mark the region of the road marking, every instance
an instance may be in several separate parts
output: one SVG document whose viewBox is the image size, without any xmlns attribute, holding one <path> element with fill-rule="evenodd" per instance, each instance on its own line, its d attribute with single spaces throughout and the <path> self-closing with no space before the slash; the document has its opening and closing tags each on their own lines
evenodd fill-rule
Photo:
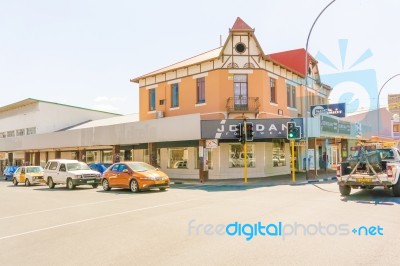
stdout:
<svg viewBox="0 0 400 266">
<path fill-rule="evenodd" d="M 42 213 L 54 211 L 61 210 L 78 207 L 93 205 L 103 203 L 116 201 L 128 199 L 132 199 L 132 197 L 127 197 L 123 198 L 110 200 L 101 201 L 88 203 L 75 205 L 62 207 L 44 210 L 31 212 L 20 214 L 10 216 L 0 217 L 0 220 L 2 220 L 20 217 L 29 215 Z"/>
<path fill-rule="evenodd" d="M 154 206 L 141 208 L 112 214 L 104 215 L 96 217 L 80 220 L 66 223 L 48 227 L 29 231 L 21 233 L 6 236 L 0 237 L 0 240 L 8 239 L 17 237 L 34 233 L 53 229 L 67 226 L 82 223 L 96 220 L 115 216 L 136 212 L 168 206 L 193 201 L 199 199 L 197 198 L 194 199 L 186 200 L 158 205 Z"/>
</svg>

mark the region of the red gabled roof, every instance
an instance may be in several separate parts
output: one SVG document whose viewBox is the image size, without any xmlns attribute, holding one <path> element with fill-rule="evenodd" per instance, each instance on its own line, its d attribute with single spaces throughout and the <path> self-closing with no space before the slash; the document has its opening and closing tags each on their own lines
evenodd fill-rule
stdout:
<svg viewBox="0 0 400 266">
<path fill-rule="evenodd" d="M 300 48 L 300 49 L 291 50 L 272 54 L 269 54 L 268 57 L 277 62 L 305 76 L 305 54 L 306 52 L 304 48 Z M 318 62 L 311 56 L 308 52 L 308 58 L 309 62 Z"/>
<path fill-rule="evenodd" d="M 231 30 L 240 31 L 252 31 L 254 30 L 239 17 L 238 16 Z"/>
</svg>

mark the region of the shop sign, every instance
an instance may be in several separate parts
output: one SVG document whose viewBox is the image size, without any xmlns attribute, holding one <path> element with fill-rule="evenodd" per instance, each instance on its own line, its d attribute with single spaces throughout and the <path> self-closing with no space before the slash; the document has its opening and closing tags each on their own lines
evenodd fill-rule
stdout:
<svg viewBox="0 0 400 266">
<path fill-rule="evenodd" d="M 311 116 L 314 117 L 320 114 L 326 114 L 338 117 L 345 117 L 345 103 L 339 103 L 337 104 L 319 105 L 315 105 L 311 106 Z"/>
<path fill-rule="evenodd" d="M 342 121 L 336 118 L 325 116 L 320 116 L 321 126 L 321 132 L 337 134 L 344 135 L 350 135 L 351 131 L 351 123 L 346 121 Z"/>
<path fill-rule="evenodd" d="M 303 118 L 281 118 L 277 119 L 248 119 L 245 121 L 253 123 L 254 139 L 286 138 L 287 134 L 287 122 L 295 122 L 296 126 L 300 126 L 302 131 L 302 136 L 304 136 L 303 122 Z M 205 120 L 201 121 L 201 133 L 202 139 L 235 139 L 234 133 L 236 125 L 243 123 L 243 119 L 228 119 L 224 120 Z"/>
</svg>

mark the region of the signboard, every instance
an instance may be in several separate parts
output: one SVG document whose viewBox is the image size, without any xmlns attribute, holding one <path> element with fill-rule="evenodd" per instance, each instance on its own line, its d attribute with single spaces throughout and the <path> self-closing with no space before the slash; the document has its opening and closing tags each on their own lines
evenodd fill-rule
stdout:
<svg viewBox="0 0 400 266">
<path fill-rule="evenodd" d="M 279 118 L 277 119 L 248 119 L 245 121 L 253 123 L 254 139 L 284 138 L 286 138 L 287 134 L 287 122 L 295 122 L 297 126 L 301 126 L 302 136 L 304 136 L 303 118 Z M 243 119 L 230 119 L 226 120 L 205 120 L 201 121 L 201 135 L 202 139 L 236 139 L 234 134 L 236 125 L 243 122 Z"/>
<path fill-rule="evenodd" d="M 311 116 L 314 117 L 320 114 L 327 114 L 338 117 L 345 117 L 345 103 L 339 103 L 337 104 L 319 105 L 315 105 L 311 106 Z"/>
<path fill-rule="evenodd" d="M 334 134 L 345 135 L 350 135 L 351 133 L 351 123 L 346 121 L 342 121 L 336 118 L 333 117 L 323 116 L 324 115 L 320 116 L 321 128 L 321 132 Z"/>
<path fill-rule="evenodd" d="M 210 149 L 214 148 L 218 148 L 218 139 L 207 139 L 206 142 L 206 148 Z"/>
</svg>

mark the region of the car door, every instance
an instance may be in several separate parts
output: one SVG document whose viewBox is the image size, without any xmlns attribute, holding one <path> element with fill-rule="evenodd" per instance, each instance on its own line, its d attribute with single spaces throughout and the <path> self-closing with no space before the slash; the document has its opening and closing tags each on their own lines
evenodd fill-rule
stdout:
<svg viewBox="0 0 400 266">
<path fill-rule="evenodd" d="M 118 167 L 118 171 L 117 180 L 118 186 L 127 187 L 129 187 L 129 183 L 130 177 L 129 170 L 128 166 L 124 164 L 120 164 L 119 169 Z"/>
<path fill-rule="evenodd" d="M 20 183 L 24 183 L 25 181 L 26 169 L 25 167 L 21 167 L 21 171 L 19 177 L 20 180 L 19 181 Z"/>
<path fill-rule="evenodd" d="M 67 172 L 66 165 L 65 163 L 60 163 L 58 172 L 57 173 L 57 177 L 58 181 L 56 182 L 65 183 L 66 183 L 67 174 L 65 173 Z"/>
<path fill-rule="evenodd" d="M 116 186 L 118 186 L 117 177 L 118 179 L 118 171 L 120 164 L 115 164 L 110 170 L 107 174 L 108 180 L 111 187 Z"/>
</svg>

